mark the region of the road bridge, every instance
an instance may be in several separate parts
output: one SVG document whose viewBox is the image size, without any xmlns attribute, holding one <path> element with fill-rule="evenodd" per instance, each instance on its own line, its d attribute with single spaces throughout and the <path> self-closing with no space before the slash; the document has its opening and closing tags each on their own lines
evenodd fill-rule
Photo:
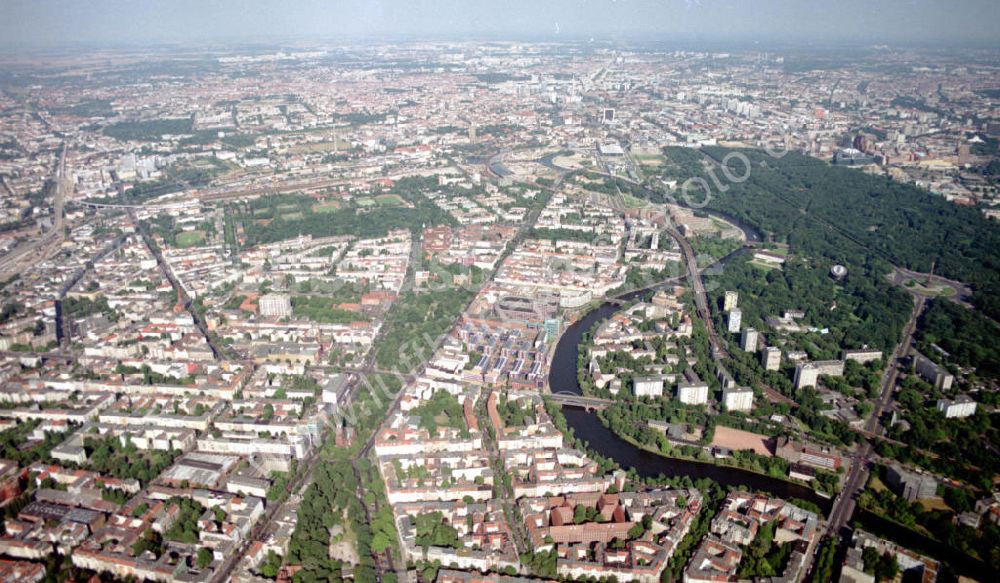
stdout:
<svg viewBox="0 0 1000 583">
<path fill-rule="evenodd" d="M 596 397 L 590 397 L 576 394 L 558 393 L 554 393 L 547 396 L 560 405 L 565 405 L 583 408 L 588 411 L 601 410 L 605 409 L 615 401 Z"/>
</svg>

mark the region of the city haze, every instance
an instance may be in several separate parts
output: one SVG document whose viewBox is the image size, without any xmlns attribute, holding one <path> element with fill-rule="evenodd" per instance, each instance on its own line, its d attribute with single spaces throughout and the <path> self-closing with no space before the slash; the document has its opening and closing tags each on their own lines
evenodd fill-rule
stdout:
<svg viewBox="0 0 1000 583">
<path fill-rule="evenodd" d="M 1000 4 L 992 2 L 746 0 L 358 1 L 353 2 L 179 1 L 0 2 L 0 580 L 190 583 L 621 583 L 1000 581 L 1000 49 L 994 31 Z"/>
<path fill-rule="evenodd" d="M 789 43 L 808 44 L 887 43 L 912 44 L 995 45 L 1000 3 L 990 0 L 966 0 L 943 2 L 928 0 L 844 1 L 787 0 L 557 0 L 542 2 L 523 0 L 393 0 L 280 2 L 275 0 L 250 0 L 243 2 L 177 0 L 163 1 L 96 0 L 85 2 L 57 0 L 3 1 L 0 34 L 5 49 L 75 45 L 138 45 L 221 41 L 257 42 L 278 40 L 388 38 L 579 40 L 653 40 L 665 42 Z"/>
</svg>

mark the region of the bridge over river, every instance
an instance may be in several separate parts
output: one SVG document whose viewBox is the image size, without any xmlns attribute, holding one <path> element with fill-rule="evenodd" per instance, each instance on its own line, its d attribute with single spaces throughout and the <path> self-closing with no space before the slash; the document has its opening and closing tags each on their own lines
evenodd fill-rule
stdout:
<svg viewBox="0 0 1000 583">
<path fill-rule="evenodd" d="M 548 395 L 554 402 L 562 406 L 571 406 L 581 408 L 590 411 L 602 410 L 607 408 L 614 401 L 607 399 L 586 396 L 565 392 L 561 392 Z"/>
</svg>

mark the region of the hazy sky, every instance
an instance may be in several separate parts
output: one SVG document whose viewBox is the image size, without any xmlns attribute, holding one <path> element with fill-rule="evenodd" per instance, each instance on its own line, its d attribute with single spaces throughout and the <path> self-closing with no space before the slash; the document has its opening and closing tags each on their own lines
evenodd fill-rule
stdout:
<svg viewBox="0 0 1000 583">
<path fill-rule="evenodd" d="M 771 43 L 788 41 L 820 43 L 854 41 L 858 42 L 976 44 L 1000 47 L 1000 0 L 350 0 L 0 0 L 0 43 L 9 48 L 85 43 L 114 45 L 121 44 L 231 40 L 264 41 L 325 38 L 396 37 L 527 38 L 541 40 L 582 39 L 706 40 Z"/>
</svg>

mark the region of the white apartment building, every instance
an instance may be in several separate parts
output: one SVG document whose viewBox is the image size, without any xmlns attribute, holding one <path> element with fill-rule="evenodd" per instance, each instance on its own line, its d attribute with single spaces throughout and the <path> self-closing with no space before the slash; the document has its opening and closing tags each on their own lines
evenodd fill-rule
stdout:
<svg viewBox="0 0 1000 583">
<path fill-rule="evenodd" d="M 707 403 L 708 399 L 708 394 L 709 388 L 707 384 L 703 383 L 682 382 L 677 385 L 677 397 L 681 403 L 689 405 L 702 405 Z"/>
<path fill-rule="evenodd" d="M 738 292 L 734 291 L 726 291 L 724 298 L 724 305 L 723 307 L 725 312 L 728 312 L 736 308 L 738 303 Z"/>
<path fill-rule="evenodd" d="M 965 394 L 957 396 L 954 400 L 946 399 L 940 399 L 937 403 L 937 410 L 945 415 L 946 418 L 962 418 L 971 416 L 976 413 L 977 403 Z"/>
<path fill-rule="evenodd" d="M 287 317 L 292 315 L 292 308 L 289 296 L 284 294 L 267 294 L 260 297 L 258 302 L 260 315 L 264 317 L 282 318 Z"/>
<path fill-rule="evenodd" d="M 660 397 L 663 393 L 663 379 L 656 377 L 636 377 L 633 381 L 633 392 L 636 397 Z"/>
<path fill-rule="evenodd" d="M 728 411 L 751 411 L 753 403 L 753 390 L 748 387 L 736 387 L 723 390 L 723 403 Z"/>
<path fill-rule="evenodd" d="M 728 333 L 739 333 L 741 328 L 742 313 L 740 309 L 735 308 L 729 312 L 728 319 Z"/>
<path fill-rule="evenodd" d="M 776 347 L 765 347 L 761 354 L 761 358 L 762 364 L 767 371 L 775 371 L 779 369 L 781 361 L 781 350 Z"/>
<path fill-rule="evenodd" d="M 799 363 L 796 368 L 793 385 L 795 389 L 800 389 L 806 387 L 815 387 L 818 381 L 820 370 L 814 363 Z"/>
</svg>

